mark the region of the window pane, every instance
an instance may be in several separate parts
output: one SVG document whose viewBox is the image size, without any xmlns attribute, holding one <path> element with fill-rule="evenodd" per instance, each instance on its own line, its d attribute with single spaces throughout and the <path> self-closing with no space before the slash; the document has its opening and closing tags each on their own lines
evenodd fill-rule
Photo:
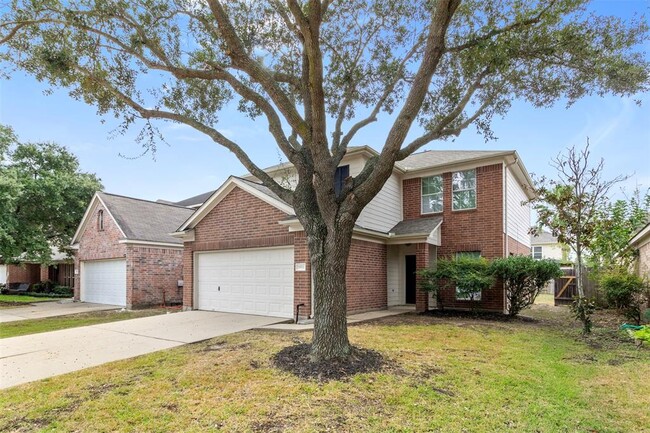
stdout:
<svg viewBox="0 0 650 433">
<path fill-rule="evenodd" d="M 443 200 L 442 193 L 437 194 L 429 195 L 422 197 L 422 212 L 427 213 L 442 212 L 443 208 Z"/>
<path fill-rule="evenodd" d="M 458 191 L 453 193 L 453 210 L 466 209 L 471 209 L 476 208 L 476 194 L 475 190 L 470 190 L 466 191 Z"/>
<path fill-rule="evenodd" d="M 468 171 L 456 172 L 452 173 L 452 190 L 455 191 L 460 190 L 475 189 L 476 185 L 476 174 L 475 170 L 466 170 Z"/>
<path fill-rule="evenodd" d="M 337 167 L 334 180 L 335 182 L 334 187 L 335 193 L 338 197 L 342 189 L 345 180 L 349 175 L 349 165 L 344 165 L 346 166 L 341 166 Z"/>
<path fill-rule="evenodd" d="M 436 194 L 442 192 L 442 176 L 431 176 L 433 177 L 423 178 L 422 181 L 422 195 L 431 194 Z"/>
</svg>

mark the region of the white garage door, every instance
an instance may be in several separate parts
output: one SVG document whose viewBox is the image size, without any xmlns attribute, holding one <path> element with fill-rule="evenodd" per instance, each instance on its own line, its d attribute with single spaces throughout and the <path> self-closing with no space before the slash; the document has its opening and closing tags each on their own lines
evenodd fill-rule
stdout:
<svg viewBox="0 0 650 433">
<path fill-rule="evenodd" d="M 81 301 L 87 302 L 126 306 L 126 260 L 103 260 L 101 261 L 92 261 L 82 262 L 81 271 Z"/>
<path fill-rule="evenodd" d="M 293 246 L 282 248 L 269 248 L 250 250 L 234 250 L 204 253 L 197 253 L 196 258 L 197 280 L 197 309 L 291 318 L 293 314 L 293 278 L 294 256 Z"/>
<path fill-rule="evenodd" d="M 0 264 L 0 284 L 5 284 L 6 282 L 6 265 L 4 265 Z"/>
</svg>

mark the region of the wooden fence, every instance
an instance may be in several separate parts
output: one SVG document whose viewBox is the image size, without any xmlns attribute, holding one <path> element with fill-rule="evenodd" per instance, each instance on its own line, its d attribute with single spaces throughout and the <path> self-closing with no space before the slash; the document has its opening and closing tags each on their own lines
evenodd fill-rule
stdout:
<svg viewBox="0 0 650 433">
<path fill-rule="evenodd" d="M 576 273 L 574 267 L 562 267 L 564 275 L 559 278 L 555 279 L 555 305 L 567 305 L 573 302 L 573 298 L 578 295 L 576 280 Z M 590 278 L 588 269 L 584 269 L 582 275 L 583 290 L 586 297 L 593 298 L 598 301 L 602 296 L 599 291 L 596 282 Z"/>
</svg>

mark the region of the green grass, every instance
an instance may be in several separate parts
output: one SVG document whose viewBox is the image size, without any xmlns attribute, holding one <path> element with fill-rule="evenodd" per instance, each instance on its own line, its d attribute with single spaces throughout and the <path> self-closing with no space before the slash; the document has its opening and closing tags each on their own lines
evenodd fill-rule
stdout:
<svg viewBox="0 0 650 433">
<path fill-rule="evenodd" d="M 21 295 L 12 295 L 0 294 L 0 307 L 3 303 L 10 304 L 10 305 L 5 305 L 5 308 L 14 306 L 18 306 L 21 304 L 25 304 L 38 302 L 53 301 L 60 301 L 62 298 L 37 297 L 33 296 Z M 16 304 L 12 306 L 11 304 Z"/>
<path fill-rule="evenodd" d="M 24 320 L 4 323 L 0 324 L 0 339 L 25 335 L 52 331 L 76 327 L 106 323 L 137 318 L 167 313 L 167 309 L 148 309 L 147 310 L 125 311 L 116 310 L 92 312 L 38 319 Z"/>
<path fill-rule="evenodd" d="M 352 343 L 379 351 L 394 364 L 380 373 L 357 375 L 347 380 L 324 383 L 302 380 L 274 368 L 269 359 L 283 347 L 310 339 L 310 333 L 287 333 L 268 331 L 252 331 L 160 352 L 5 390 L 0 395 L 0 431 L 197 432 L 325 432 L 550 432 L 650 432 L 648 380 L 650 376 L 650 349 L 636 349 L 632 342 L 607 329 L 596 327 L 598 338 L 583 339 L 563 308 L 545 307 L 538 322 L 494 322 L 464 318 L 442 319 L 416 315 L 398 316 L 350 327 L 349 333 Z M 597 341 L 607 334 L 607 345 Z M 525 314 L 537 315 L 535 308 Z"/>
</svg>

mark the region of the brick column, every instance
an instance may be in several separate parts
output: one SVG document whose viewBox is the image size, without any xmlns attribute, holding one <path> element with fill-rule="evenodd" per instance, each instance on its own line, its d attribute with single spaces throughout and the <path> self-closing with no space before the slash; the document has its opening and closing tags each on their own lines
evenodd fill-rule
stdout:
<svg viewBox="0 0 650 433">
<path fill-rule="evenodd" d="M 305 304 L 300 310 L 300 318 L 305 319 L 312 315 L 311 300 L 311 267 L 308 250 L 306 235 L 304 231 L 294 232 L 294 263 L 305 263 L 305 271 L 296 271 L 294 267 L 294 312 L 298 304 Z"/>
<path fill-rule="evenodd" d="M 193 290 L 194 262 L 193 264 L 194 252 L 194 242 L 185 242 L 184 246 L 182 262 L 183 262 L 183 302 L 183 310 L 190 310 L 194 309 L 193 300 L 194 295 Z"/>
<path fill-rule="evenodd" d="M 78 252 L 75 252 L 74 257 L 74 266 L 73 289 L 73 296 L 75 301 L 80 301 L 80 280 L 81 270 L 80 261 L 78 256 Z"/>
<path fill-rule="evenodd" d="M 49 267 L 45 265 L 41 265 L 40 268 L 40 282 L 45 281 L 49 279 Z"/>
<path fill-rule="evenodd" d="M 429 245 L 426 243 L 418 243 L 415 245 L 416 249 L 416 271 L 419 271 L 429 266 Z M 428 302 L 429 296 L 428 292 L 420 289 L 420 276 L 417 277 L 416 296 L 416 312 L 424 312 L 428 311 Z"/>
</svg>

